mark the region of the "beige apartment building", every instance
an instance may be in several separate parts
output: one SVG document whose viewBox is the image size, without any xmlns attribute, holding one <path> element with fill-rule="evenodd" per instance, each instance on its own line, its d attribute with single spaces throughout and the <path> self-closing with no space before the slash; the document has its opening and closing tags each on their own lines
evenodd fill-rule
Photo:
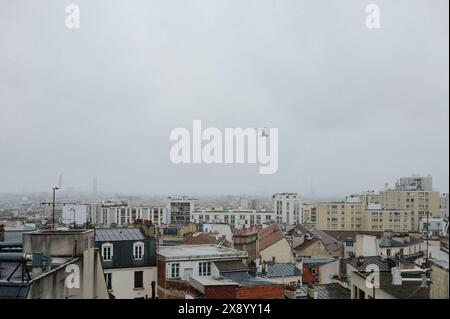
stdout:
<svg viewBox="0 0 450 319">
<path fill-rule="evenodd" d="M 317 221 L 317 208 L 315 204 L 309 204 L 306 203 L 302 204 L 302 223 L 305 224 L 313 224 L 315 225 Z"/>
<path fill-rule="evenodd" d="M 382 209 L 380 204 L 369 204 L 364 213 L 364 231 L 379 231 L 390 230 L 394 232 L 406 232 L 415 231 L 413 222 L 412 224 L 414 214 L 408 210 Z"/>
<path fill-rule="evenodd" d="M 440 214 L 440 194 L 436 191 L 407 191 L 388 190 L 380 192 L 380 203 L 381 207 L 386 209 L 406 211 L 410 212 L 410 223 L 412 228 L 411 231 L 419 231 L 419 221 L 424 218 L 427 218 L 427 214 L 431 218 L 439 218 Z"/>
<path fill-rule="evenodd" d="M 316 227 L 321 230 L 364 230 L 364 219 L 363 221 L 365 207 L 361 202 L 358 197 L 351 197 L 346 199 L 346 201 L 338 202 L 321 202 L 317 204 L 317 218 Z"/>
<path fill-rule="evenodd" d="M 419 231 L 419 221 L 424 218 L 429 214 L 429 218 L 438 218 L 440 214 L 439 204 L 440 200 L 439 192 L 427 191 L 396 191 L 389 190 L 380 192 L 379 198 L 381 203 L 367 203 L 367 197 L 363 197 L 362 200 L 357 196 L 353 196 L 341 202 L 322 202 L 317 204 L 317 228 L 323 230 L 345 230 L 378 231 L 389 230 L 403 232 Z"/>
</svg>

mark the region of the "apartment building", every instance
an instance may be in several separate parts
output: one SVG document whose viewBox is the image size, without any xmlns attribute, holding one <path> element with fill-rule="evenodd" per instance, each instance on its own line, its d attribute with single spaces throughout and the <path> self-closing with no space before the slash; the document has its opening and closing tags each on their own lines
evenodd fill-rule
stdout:
<svg viewBox="0 0 450 319">
<path fill-rule="evenodd" d="M 62 222 L 66 225 L 79 225 L 90 224 L 104 226 L 119 225 L 119 226 L 132 224 L 137 220 L 151 220 L 153 224 L 160 225 L 167 223 L 167 209 L 164 207 L 131 207 L 124 203 L 118 203 L 106 202 L 104 203 L 90 203 L 86 204 L 82 203 L 78 204 L 64 204 L 62 212 Z"/>
<path fill-rule="evenodd" d="M 184 196 L 183 197 L 175 198 L 169 197 L 168 200 L 169 200 L 167 209 L 168 213 L 168 220 L 170 224 L 179 225 L 188 224 L 191 220 L 191 216 L 192 212 L 199 209 L 198 200 Z"/>
<path fill-rule="evenodd" d="M 432 191 L 432 181 L 431 176 L 423 177 L 415 175 L 411 177 L 402 177 L 397 182 L 394 189 L 386 189 L 377 194 L 373 192 L 367 192 L 351 195 L 341 202 L 322 202 L 317 204 L 317 228 L 324 230 L 341 230 L 378 231 L 389 230 L 399 232 L 419 232 L 420 221 L 425 218 L 438 218 L 442 210 L 443 202 L 438 191 Z"/>
<path fill-rule="evenodd" d="M 103 274 L 103 270 L 99 253 L 94 248 L 94 230 L 83 230 L 61 231 L 36 231 L 23 234 L 23 242 L 7 242 L 0 244 L 0 299 L 108 299 L 109 297 Z"/>
<path fill-rule="evenodd" d="M 191 222 L 196 224 L 211 223 L 223 223 L 228 224 L 236 229 L 239 229 L 256 225 L 261 225 L 265 223 L 265 222 L 274 221 L 276 217 L 273 211 L 269 210 L 242 209 L 228 210 L 217 210 L 213 208 L 208 209 L 195 211 L 191 213 Z"/>
<path fill-rule="evenodd" d="M 317 220 L 316 225 L 318 229 L 323 230 L 363 230 L 364 226 L 363 222 L 365 207 L 358 197 L 348 197 L 345 201 L 337 202 L 319 202 L 317 205 Z"/>
<path fill-rule="evenodd" d="M 317 208 L 315 204 L 311 204 L 303 203 L 302 206 L 302 223 L 305 224 L 311 224 L 315 225 L 317 221 Z"/>
<path fill-rule="evenodd" d="M 414 213 L 408 210 L 392 209 L 383 209 L 380 204 L 369 204 L 367 208 L 364 213 L 364 225 L 363 230 L 368 231 L 377 231 L 390 230 L 396 232 L 407 232 L 415 230 L 414 223 Z"/>
<path fill-rule="evenodd" d="M 241 262 L 247 258 L 247 253 L 235 249 L 214 245 L 182 245 L 178 246 L 160 247 L 157 260 L 158 266 L 158 296 L 162 299 L 260 299 L 268 298 L 273 299 L 281 299 L 284 295 L 283 285 L 265 278 L 251 276 L 248 272 L 248 268 Z"/>
<path fill-rule="evenodd" d="M 277 193 L 272 196 L 273 202 L 273 209 L 275 213 L 276 217 L 275 221 L 279 224 L 292 225 L 296 225 L 302 222 L 301 199 L 297 193 Z"/>
<path fill-rule="evenodd" d="M 411 214 L 410 219 L 410 223 L 412 226 L 412 230 L 419 231 L 419 221 L 428 216 L 434 218 L 438 218 L 440 215 L 440 210 L 439 206 L 440 200 L 439 192 L 435 191 L 408 191 L 386 190 L 380 192 L 380 203 L 382 208 L 390 210 L 409 211 Z"/>
<path fill-rule="evenodd" d="M 157 277 L 156 260 L 156 243 L 154 231 L 148 231 L 138 228 L 131 228 L 113 227 L 115 228 L 96 229 L 95 234 L 95 247 L 98 248 L 101 254 L 105 279 L 109 294 L 115 298 L 120 299 L 148 299 L 156 296 L 155 293 Z M 151 226 L 141 226 L 151 228 Z"/>
</svg>

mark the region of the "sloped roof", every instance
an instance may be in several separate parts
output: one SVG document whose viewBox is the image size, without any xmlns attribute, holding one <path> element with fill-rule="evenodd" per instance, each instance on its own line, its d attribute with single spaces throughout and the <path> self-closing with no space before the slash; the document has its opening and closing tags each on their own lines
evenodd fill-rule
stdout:
<svg viewBox="0 0 450 319">
<path fill-rule="evenodd" d="M 394 297 L 398 299 L 429 299 L 429 287 L 421 287 L 421 282 L 413 282 L 405 281 L 400 285 L 392 285 L 392 274 L 389 272 L 379 272 L 379 289 L 383 290 Z M 370 273 L 365 273 L 355 272 L 355 274 L 365 279 Z"/>
<path fill-rule="evenodd" d="M 261 251 L 281 240 L 284 239 L 284 235 L 280 228 L 277 224 L 273 224 L 259 231 L 259 250 Z"/>
<path fill-rule="evenodd" d="M 144 240 L 145 237 L 139 228 L 103 228 L 95 230 L 95 241 L 99 242 L 120 241 L 131 241 Z"/>
<path fill-rule="evenodd" d="M 395 262 L 390 259 L 385 259 L 379 256 L 365 256 L 362 261 L 363 262 L 359 262 L 359 258 L 357 257 L 352 258 L 347 260 L 347 262 L 359 271 L 366 271 L 367 267 L 370 265 L 375 265 L 379 267 L 379 271 L 389 271 L 394 265 L 395 267 Z"/>
<path fill-rule="evenodd" d="M 270 278 L 272 277 L 293 276 L 300 275 L 301 273 L 299 269 L 297 268 L 295 263 L 267 263 L 266 266 L 266 271 L 265 276 Z"/>
<path fill-rule="evenodd" d="M 317 299 L 350 299 L 351 295 L 350 290 L 344 287 L 338 283 L 330 283 L 328 284 L 317 284 L 313 287 L 317 293 Z M 303 298 L 308 298 L 307 291 L 307 286 L 303 286 L 298 289 L 300 293 Z"/>
<path fill-rule="evenodd" d="M 335 252 L 343 247 L 343 243 L 337 240 L 325 232 L 314 228 L 309 230 L 303 227 L 296 228 L 301 232 L 308 235 L 311 239 L 306 239 L 303 243 L 293 248 L 302 249 L 307 247 L 319 241 L 321 242 L 329 254 L 331 254 Z"/>
<path fill-rule="evenodd" d="M 214 263 L 221 273 L 222 272 L 227 272 L 244 271 L 248 271 L 248 269 L 241 261 L 235 260 L 231 260 L 229 261 L 215 261 Z"/>
<path fill-rule="evenodd" d="M 369 235 L 378 237 L 378 238 L 383 236 L 383 232 L 381 231 L 341 231 L 329 230 L 325 230 L 324 232 L 339 241 L 345 241 L 349 239 L 356 242 L 356 238 L 357 234 Z"/>
</svg>

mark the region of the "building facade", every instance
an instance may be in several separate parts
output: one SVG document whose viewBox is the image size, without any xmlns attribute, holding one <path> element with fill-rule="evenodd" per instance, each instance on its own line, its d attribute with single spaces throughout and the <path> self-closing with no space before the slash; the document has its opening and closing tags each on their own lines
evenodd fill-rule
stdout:
<svg viewBox="0 0 450 319">
<path fill-rule="evenodd" d="M 168 216 L 168 221 L 172 224 L 177 225 L 181 225 L 188 224 L 191 220 L 191 215 L 193 211 L 198 210 L 199 206 L 198 205 L 198 200 L 187 197 L 174 198 L 169 197 L 168 208 L 167 206 Z"/>
<path fill-rule="evenodd" d="M 105 279 L 109 293 L 117 299 L 147 299 L 156 297 L 157 272 L 156 265 L 156 241 L 154 237 L 147 234 L 139 228 L 115 228 L 96 229 L 95 238 L 95 246 L 100 250 Z"/>
<path fill-rule="evenodd" d="M 272 199 L 273 201 L 273 208 L 276 217 L 275 221 L 279 224 L 290 225 L 296 225 L 302 222 L 301 201 L 300 196 L 296 193 L 278 193 L 273 195 Z"/>
<path fill-rule="evenodd" d="M 273 211 L 269 210 L 240 209 L 232 210 L 221 210 L 209 209 L 207 210 L 203 210 L 195 211 L 191 213 L 191 222 L 198 224 L 221 223 L 228 224 L 235 229 L 247 228 L 251 226 L 257 225 L 261 225 L 267 222 L 275 220 L 275 215 Z"/>
</svg>

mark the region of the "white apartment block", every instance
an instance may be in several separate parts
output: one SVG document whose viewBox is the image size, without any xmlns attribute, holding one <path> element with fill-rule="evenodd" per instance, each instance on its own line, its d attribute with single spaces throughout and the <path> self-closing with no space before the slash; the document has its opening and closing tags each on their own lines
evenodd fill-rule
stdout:
<svg viewBox="0 0 450 319">
<path fill-rule="evenodd" d="M 302 222 L 301 201 L 299 195 L 296 193 L 278 193 L 273 195 L 273 209 L 276 215 L 275 221 L 279 224 L 292 225 L 300 224 Z"/>
<path fill-rule="evenodd" d="M 432 177 L 430 176 L 423 177 L 419 175 L 413 175 L 409 177 L 402 177 L 396 182 L 395 186 L 395 190 L 398 191 L 432 191 Z"/>
<path fill-rule="evenodd" d="M 191 221 L 191 215 L 193 211 L 198 210 L 199 207 L 198 200 L 184 196 L 183 197 L 175 198 L 169 197 L 168 199 L 169 201 L 167 205 L 168 219 L 168 223 L 176 225 L 180 225 L 187 224 Z"/>
<path fill-rule="evenodd" d="M 120 226 L 134 223 L 137 219 L 146 220 L 151 220 L 153 224 L 158 225 L 166 224 L 168 220 L 167 217 L 167 209 L 164 207 L 130 207 L 123 203 L 94 203 L 92 204 L 67 204 L 63 206 L 63 223 L 67 225 L 74 224 L 74 220 L 77 225 L 82 225 L 86 223 L 90 223 L 94 225 L 100 225 L 107 226 L 116 225 Z"/>
<path fill-rule="evenodd" d="M 228 224 L 236 229 L 240 229 L 246 227 L 254 225 L 261 225 L 266 222 L 275 221 L 275 215 L 273 211 L 269 210 L 242 209 L 230 210 L 221 210 L 210 209 L 206 210 L 201 210 L 195 211 L 191 213 L 191 222 L 196 224 L 211 223 L 223 223 Z"/>
</svg>

